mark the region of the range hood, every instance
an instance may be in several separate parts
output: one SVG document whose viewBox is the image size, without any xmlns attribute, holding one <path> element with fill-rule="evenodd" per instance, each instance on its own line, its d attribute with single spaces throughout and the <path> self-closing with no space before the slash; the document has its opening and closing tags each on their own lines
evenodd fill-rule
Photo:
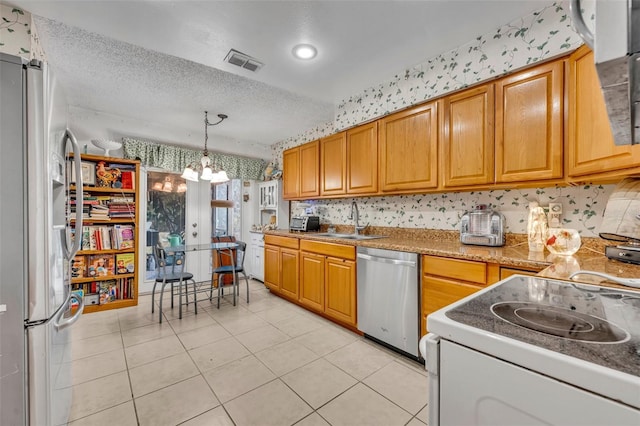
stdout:
<svg viewBox="0 0 640 426">
<path fill-rule="evenodd" d="M 576 30 L 594 52 L 597 71 L 603 92 L 611 127 L 616 145 L 640 144 L 640 4 L 640 0 L 595 0 L 595 33 L 591 32 L 585 23 L 581 11 L 580 0 L 571 0 L 570 5 L 571 16 Z"/>
</svg>

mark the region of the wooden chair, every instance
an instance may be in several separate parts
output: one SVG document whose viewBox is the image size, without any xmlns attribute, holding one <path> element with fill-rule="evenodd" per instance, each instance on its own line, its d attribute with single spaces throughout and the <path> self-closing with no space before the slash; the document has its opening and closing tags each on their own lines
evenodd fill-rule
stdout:
<svg viewBox="0 0 640 426">
<path fill-rule="evenodd" d="M 217 307 L 220 308 L 220 297 L 224 295 L 224 287 L 230 283 L 232 285 L 233 297 L 233 305 L 236 306 L 236 294 L 239 298 L 239 279 L 238 274 L 243 274 L 246 283 L 247 299 L 247 303 L 249 303 L 249 283 L 248 278 L 244 270 L 244 260 L 246 256 L 246 243 L 239 241 L 234 242 L 239 245 L 237 248 L 228 250 L 216 250 L 217 261 L 213 264 L 215 265 L 212 275 L 212 281 L 218 290 L 218 294 Z M 232 280 L 225 280 L 226 276 L 230 276 Z M 231 257 L 233 257 L 233 262 L 229 262 Z"/>
</svg>

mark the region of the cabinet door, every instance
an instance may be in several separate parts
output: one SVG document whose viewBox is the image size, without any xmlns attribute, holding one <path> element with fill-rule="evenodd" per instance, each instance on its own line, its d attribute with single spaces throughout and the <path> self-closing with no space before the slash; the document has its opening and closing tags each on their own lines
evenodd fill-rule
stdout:
<svg viewBox="0 0 640 426">
<path fill-rule="evenodd" d="M 607 114 L 603 96 L 594 63 L 594 55 L 587 46 L 580 48 L 569 57 L 569 113 L 568 144 L 568 177 L 578 177 L 619 170 L 640 165 L 640 145 L 615 146 L 612 132 Z"/>
<path fill-rule="evenodd" d="M 496 81 L 496 182 L 532 181 L 559 178 L 563 178 L 563 61 L 554 61 Z"/>
<path fill-rule="evenodd" d="M 343 323 L 354 326 L 357 326 L 356 295 L 356 263 L 352 261 L 329 257 L 326 259 L 325 276 L 325 314 Z"/>
<path fill-rule="evenodd" d="M 494 87 L 492 83 L 446 97 L 443 101 L 443 126 L 441 135 L 443 143 L 442 151 L 443 157 L 444 179 L 443 183 L 444 187 L 451 187 L 494 183 Z"/>
<path fill-rule="evenodd" d="M 538 271 L 525 270 L 506 267 L 500 267 L 500 274 L 499 279 L 502 280 L 507 278 L 513 275 L 519 274 L 520 275 L 536 276 L 538 272 Z"/>
<path fill-rule="evenodd" d="M 264 250 L 264 284 L 268 286 L 273 291 L 279 292 L 280 284 L 280 248 L 275 246 L 265 245 Z"/>
<path fill-rule="evenodd" d="M 426 327 L 426 319 L 429 314 L 480 290 L 484 287 L 467 284 L 441 278 L 424 275 L 422 281 L 422 300 L 421 335 L 425 335 L 428 331 Z"/>
<path fill-rule="evenodd" d="M 386 192 L 430 189 L 437 187 L 437 169 L 438 125 L 437 102 L 433 102 L 394 114 L 379 120 L 380 168 L 381 191 Z"/>
<path fill-rule="evenodd" d="M 299 299 L 300 303 L 309 308 L 322 313 L 325 305 L 324 300 L 325 264 L 325 257 L 321 255 L 302 251 L 300 255 L 300 290 Z"/>
<path fill-rule="evenodd" d="M 302 198 L 315 197 L 319 196 L 319 141 L 314 141 L 300 146 L 300 172 L 299 170 L 300 181 L 299 185 L 300 189 L 299 196 Z"/>
<path fill-rule="evenodd" d="M 284 248 L 280 248 L 280 255 L 281 275 L 280 290 L 281 294 L 295 300 L 298 300 L 299 259 L 299 254 L 298 250 Z"/>
<path fill-rule="evenodd" d="M 321 183 L 320 192 L 320 196 L 339 195 L 346 194 L 346 132 L 341 132 L 331 136 L 320 140 L 320 179 Z"/>
<path fill-rule="evenodd" d="M 283 199 L 294 199 L 298 197 L 300 192 L 300 152 L 299 147 L 287 150 L 283 152 L 283 173 L 282 177 L 283 181 Z"/>
<path fill-rule="evenodd" d="M 347 193 L 352 194 L 372 194 L 377 192 L 378 188 L 378 174 L 377 161 L 378 155 L 377 150 L 378 146 L 377 127 L 377 123 L 375 122 L 348 130 L 346 134 L 347 142 Z"/>
</svg>

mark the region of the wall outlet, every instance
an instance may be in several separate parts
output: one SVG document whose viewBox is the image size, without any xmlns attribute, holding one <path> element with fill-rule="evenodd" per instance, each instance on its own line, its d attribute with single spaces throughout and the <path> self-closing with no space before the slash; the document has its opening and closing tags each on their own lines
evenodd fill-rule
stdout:
<svg viewBox="0 0 640 426">
<path fill-rule="evenodd" d="M 556 228 L 561 227 L 562 221 L 561 223 L 562 215 L 562 203 L 549 203 L 548 218 L 548 226 L 551 228 Z"/>
</svg>

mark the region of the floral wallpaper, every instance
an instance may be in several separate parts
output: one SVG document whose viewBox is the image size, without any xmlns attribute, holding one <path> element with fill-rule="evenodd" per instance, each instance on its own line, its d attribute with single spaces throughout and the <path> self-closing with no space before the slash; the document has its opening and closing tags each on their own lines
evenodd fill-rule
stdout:
<svg viewBox="0 0 640 426">
<path fill-rule="evenodd" d="M 36 59 L 44 61 L 46 58 L 33 23 L 31 14 L 21 9 L 10 6 L 4 4 L 0 4 L 0 52 L 21 56 L 27 59 Z"/>
<path fill-rule="evenodd" d="M 31 14 L 18 8 L 0 4 L 0 14 L 1 18 L 0 27 L 0 52 L 21 56 L 30 59 L 31 45 Z"/>
<path fill-rule="evenodd" d="M 490 33 L 479 36 L 466 44 L 427 60 L 401 72 L 389 81 L 343 100 L 337 107 L 335 123 L 336 129 L 343 129 L 412 105 L 482 81 L 491 79 L 545 59 L 573 50 L 583 44 L 582 38 L 572 28 L 567 9 L 560 3 L 555 3 L 529 15 L 513 21 Z"/>
<path fill-rule="evenodd" d="M 283 150 L 326 136 L 341 130 L 467 86 L 505 74 L 534 63 L 572 51 L 582 44 L 580 36 L 573 31 L 566 2 L 558 2 L 507 24 L 454 49 L 436 56 L 400 72 L 391 80 L 348 97 L 338 104 L 335 121 L 272 145 L 273 157 L 281 164 Z M 363 223 L 378 226 L 458 230 L 461 215 L 476 204 L 489 204 L 505 215 L 506 231 L 513 233 L 525 233 L 529 200 L 536 200 L 545 207 L 550 201 L 563 204 L 563 226 L 578 229 L 583 236 L 595 237 L 609 196 L 613 190 L 614 185 L 587 185 L 578 187 L 554 187 L 530 189 L 459 192 L 421 195 L 353 198 L 329 200 L 315 200 L 302 203 L 292 202 L 292 215 L 308 212 L 320 215 L 323 223 L 352 224 L 348 217 L 352 200 L 357 202 Z M 593 1 L 585 1 L 583 13 L 588 25 L 594 25 Z"/>
<path fill-rule="evenodd" d="M 292 215 L 317 214 L 325 224 L 354 224 L 348 218 L 353 200 L 357 203 L 360 216 L 360 224 L 368 224 L 372 226 L 458 230 L 460 219 L 464 212 L 471 209 L 478 204 L 486 204 L 499 211 L 505 216 L 506 232 L 522 234 L 526 232 L 529 200 L 535 200 L 545 207 L 551 202 L 559 203 L 563 206 L 562 222 L 564 227 L 577 229 L 584 237 L 597 237 L 604 209 L 615 185 L 586 185 L 578 187 L 558 187 L 509 190 L 499 190 L 429 194 L 318 200 L 292 203 Z"/>
</svg>

